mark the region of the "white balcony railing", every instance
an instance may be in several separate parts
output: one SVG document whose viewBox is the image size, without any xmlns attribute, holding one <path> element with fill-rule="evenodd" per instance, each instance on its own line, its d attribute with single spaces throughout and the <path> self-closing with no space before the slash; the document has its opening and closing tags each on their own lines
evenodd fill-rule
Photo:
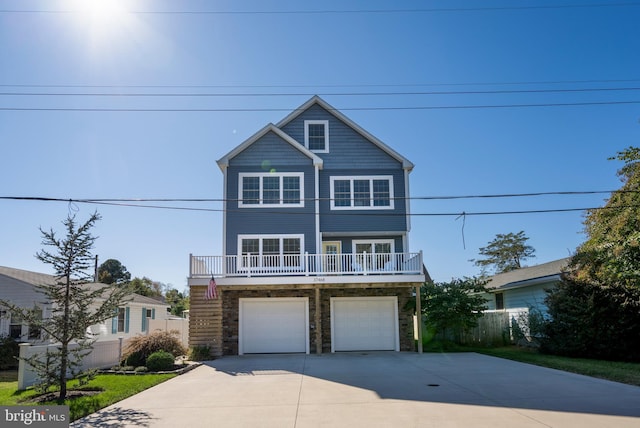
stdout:
<svg viewBox="0 0 640 428">
<path fill-rule="evenodd" d="M 190 256 L 190 278 L 217 276 L 223 277 L 284 276 L 364 275 L 375 274 L 422 274 L 423 270 L 422 252 L 415 253 L 396 253 L 374 254 L 363 253 L 355 254 L 310 254 L 306 253 L 302 255 L 256 255 L 252 254 L 223 256 Z"/>
</svg>

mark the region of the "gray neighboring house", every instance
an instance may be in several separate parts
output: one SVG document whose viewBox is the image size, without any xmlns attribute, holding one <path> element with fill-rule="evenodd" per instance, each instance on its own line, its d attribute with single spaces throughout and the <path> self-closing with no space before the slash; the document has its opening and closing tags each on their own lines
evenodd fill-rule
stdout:
<svg viewBox="0 0 640 428">
<path fill-rule="evenodd" d="M 546 306 L 544 302 L 546 295 L 545 290 L 553 288 L 559 282 L 561 273 L 567 266 L 571 258 L 565 258 L 538 265 L 519 269 L 495 275 L 489 278 L 487 288 L 490 292 L 486 294 L 488 311 L 506 311 L 513 317 L 521 313 L 528 313 L 530 308 L 537 308 L 546 314 Z"/>
<path fill-rule="evenodd" d="M 133 293 L 130 300 L 124 303 L 115 315 L 102 323 L 91 326 L 91 333 L 96 334 L 99 341 L 116 340 L 120 337 L 127 338 L 140 334 L 146 334 L 149 330 L 149 319 L 166 319 L 168 305 L 162 302 L 148 297 Z M 40 310 L 43 318 L 50 316 L 52 308 L 50 304 L 44 300 L 44 295 L 38 291 L 37 285 L 55 284 L 56 278 L 52 275 L 7 267 L 0 266 L 0 295 L 3 299 L 23 308 L 36 308 Z M 0 307 L 0 336 L 10 336 L 19 341 L 36 343 L 41 341 L 41 332 L 13 316 L 4 308 Z M 86 287 L 101 287 L 105 284 L 95 283 L 88 283 Z"/>
</svg>

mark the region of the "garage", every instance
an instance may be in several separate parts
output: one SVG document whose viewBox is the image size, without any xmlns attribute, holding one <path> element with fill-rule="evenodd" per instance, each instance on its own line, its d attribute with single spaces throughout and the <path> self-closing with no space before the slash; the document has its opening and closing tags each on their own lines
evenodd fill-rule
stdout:
<svg viewBox="0 0 640 428">
<path fill-rule="evenodd" d="M 331 314 L 332 352 L 341 351 L 361 351 L 386 350 L 399 351 L 399 346 L 397 300 L 397 296 L 387 296 L 383 297 L 337 297 L 331 298 Z"/>
<path fill-rule="evenodd" d="M 240 355 L 251 353 L 309 353 L 309 321 L 308 298 L 240 298 L 239 303 L 239 335 L 238 342 Z"/>
</svg>

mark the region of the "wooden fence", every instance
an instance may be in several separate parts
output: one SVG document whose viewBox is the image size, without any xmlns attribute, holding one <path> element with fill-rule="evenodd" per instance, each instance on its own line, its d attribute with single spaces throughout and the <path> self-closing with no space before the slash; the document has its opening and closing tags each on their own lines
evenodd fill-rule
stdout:
<svg viewBox="0 0 640 428">
<path fill-rule="evenodd" d="M 483 313 L 483 316 L 478 319 L 478 325 L 472 330 L 462 335 L 460 339 L 462 344 L 487 346 L 488 345 L 503 345 L 511 342 L 511 321 L 509 312 L 498 311 L 496 312 L 489 312 Z"/>
</svg>

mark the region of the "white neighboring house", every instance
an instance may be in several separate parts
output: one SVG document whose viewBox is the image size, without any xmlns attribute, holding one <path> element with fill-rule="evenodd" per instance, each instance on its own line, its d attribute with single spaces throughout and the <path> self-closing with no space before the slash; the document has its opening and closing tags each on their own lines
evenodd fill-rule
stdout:
<svg viewBox="0 0 640 428">
<path fill-rule="evenodd" d="M 97 341 L 115 340 L 120 337 L 127 338 L 140 334 L 146 334 L 149 330 L 150 320 L 163 319 L 167 317 L 169 305 L 157 300 L 137 294 L 132 293 L 131 298 L 122 305 L 115 316 L 100 324 L 93 325 L 90 329 L 92 333 L 97 334 Z M 43 319 L 51 315 L 51 304 L 45 301 L 45 296 L 37 290 L 37 285 L 54 284 L 56 280 L 54 276 L 35 272 L 0 266 L 0 298 L 9 301 L 23 308 L 37 308 L 41 310 Z M 6 309 L 0 307 L 0 336 L 10 336 L 22 342 L 41 342 L 41 332 L 11 315 Z M 90 283 L 86 287 L 95 287 L 104 286 L 104 284 Z"/>
</svg>

